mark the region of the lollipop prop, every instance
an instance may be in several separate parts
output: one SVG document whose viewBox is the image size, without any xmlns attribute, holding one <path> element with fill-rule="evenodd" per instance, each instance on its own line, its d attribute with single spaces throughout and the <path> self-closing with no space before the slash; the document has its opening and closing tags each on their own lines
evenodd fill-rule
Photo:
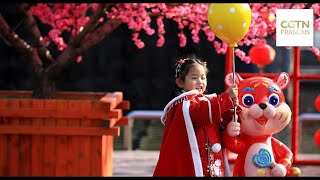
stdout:
<svg viewBox="0 0 320 180">
<path fill-rule="evenodd" d="M 237 43 L 242 40 L 247 33 L 251 24 L 252 15 L 251 13 L 251 9 L 248 3 L 211 3 L 209 7 L 207 17 L 208 15 L 208 22 L 209 26 L 216 36 L 221 40 L 229 44 L 230 47 L 232 47 L 233 71 L 233 84 L 235 84 L 235 67 L 234 48 L 237 47 Z M 225 176 L 231 176 L 230 168 L 228 162 L 226 154 L 226 150 L 224 147 L 223 152 L 225 167 Z M 234 121 L 236 121 L 236 104 L 234 107 Z"/>
</svg>

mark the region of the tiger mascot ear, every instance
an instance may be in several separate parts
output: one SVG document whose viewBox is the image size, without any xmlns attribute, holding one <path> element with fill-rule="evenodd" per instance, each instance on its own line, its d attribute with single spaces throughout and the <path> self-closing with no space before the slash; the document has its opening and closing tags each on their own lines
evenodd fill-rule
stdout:
<svg viewBox="0 0 320 180">
<path fill-rule="evenodd" d="M 224 82 L 225 80 L 225 83 L 228 87 L 234 84 L 233 81 L 233 73 L 228 73 L 225 77 Z M 243 79 L 239 74 L 235 73 L 235 84 L 238 85 L 239 85 L 239 84 Z"/>
<path fill-rule="evenodd" d="M 281 90 L 284 90 L 289 84 L 290 80 L 290 76 L 285 72 L 283 72 L 279 73 L 277 76 L 276 75 L 273 79 L 274 82 L 278 85 Z"/>
</svg>

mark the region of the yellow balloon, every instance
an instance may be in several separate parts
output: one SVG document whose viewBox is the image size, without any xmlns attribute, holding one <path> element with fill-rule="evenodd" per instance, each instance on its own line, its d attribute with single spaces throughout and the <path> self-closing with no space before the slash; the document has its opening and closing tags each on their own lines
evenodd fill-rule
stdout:
<svg viewBox="0 0 320 180">
<path fill-rule="evenodd" d="M 237 47 L 237 43 L 242 40 L 247 33 L 251 24 L 252 15 L 251 13 L 251 9 L 248 3 L 211 3 L 207 13 L 208 19 L 208 23 L 211 29 L 218 38 L 227 43 L 232 47 Z"/>
</svg>

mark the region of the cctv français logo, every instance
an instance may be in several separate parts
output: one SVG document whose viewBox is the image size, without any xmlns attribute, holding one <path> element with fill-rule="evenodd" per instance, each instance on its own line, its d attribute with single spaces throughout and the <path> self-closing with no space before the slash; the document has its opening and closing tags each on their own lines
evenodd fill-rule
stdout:
<svg viewBox="0 0 320 180">
<path fill-rule="evenodd" d="M 276 46 L 314 46 L 314 26 L 313 15 L 314 17 L 313 9 L 277 9 L 276 12 Z"/>
</svg>

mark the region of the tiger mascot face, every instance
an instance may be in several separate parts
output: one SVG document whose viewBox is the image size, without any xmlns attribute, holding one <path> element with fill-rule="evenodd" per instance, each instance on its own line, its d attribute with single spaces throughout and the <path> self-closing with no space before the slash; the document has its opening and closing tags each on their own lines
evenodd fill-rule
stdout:
<svg viewBox="0 0 320 180">
<path fill-rule="evenodd" d="M 248 135 L 257 136 L 270 135 L 275 134 L 279 132 L 287 126 L 291 119 L 291 115 L 292 113 L 290 108 L 286 102 L 285 97 L 282 90 L 283 90 L 288 86 L 290 79 L 289 74 L 282 72 L 272 79 L 258 76 L 245 79 L 241 78 L 239 74 L 235 73 L 235 82 L 238 87 L 238 92 L 239 106 L 242 110 L 239 116 L 240 128 L 241 128 L 240 132 Z M 225 78 L 225 83 L 229 86 L 233 84 L 233 73 L 229 73 Z"/>
</svg>

